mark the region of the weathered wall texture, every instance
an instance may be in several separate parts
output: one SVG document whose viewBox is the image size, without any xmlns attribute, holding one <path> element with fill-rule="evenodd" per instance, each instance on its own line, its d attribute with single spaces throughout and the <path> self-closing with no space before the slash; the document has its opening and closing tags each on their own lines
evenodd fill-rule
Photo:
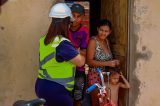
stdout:
<svg viewBox="0 0 160 106">
<path fill-rule="evenodd" d="M 130 71 L 130 82 L 132 86 L 130 90 L 130 102 L 129 106 L 160 106 L 160 102 L 159 98 L 160 92 L 160 83 L 159 85 L 160 79 L 160 64 L 159 66 L 160 60 L 160 45 L 159 47 L 160 38 L 159 33 L 160 35 L 160 0 L 134 0 L 134 2 L 132 1 L 130 7 L 131 5 L 130 20 L 130 66 L 131 64 Z"/>
<path fill-rule="evenodd" d="M 9 0 L 1 7 L 0 20 L 0 74 L 0 106 L 11 106 L 11 105 L 15 100 L 20 99 L 28 99 L 35 98 L 34 85 L 37 76 L 38 64 L 38 38 L 46 33 L 49 26 L 50 20 L 48 17 L 48 13 L 51 6 L 54 2 L 56 0 Z"/>
</svg>

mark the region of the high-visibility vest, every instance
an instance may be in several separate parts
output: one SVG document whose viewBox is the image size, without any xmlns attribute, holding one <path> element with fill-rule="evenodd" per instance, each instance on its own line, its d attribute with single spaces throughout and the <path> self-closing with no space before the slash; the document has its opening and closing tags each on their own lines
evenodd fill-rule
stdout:
<svg viewBox="0 0 160 106">
<path fill-rule="evenodd" d="M 57 62 L 55 58 L 56 58 L 56 47 L 64 40 L 69 40 L 63 37 L 57 36 L 51 44 L 45 45 L 44 42 L 45 36 L 41 38 L 39 42 L 40 42 L 40 46 L 39 50 L 40 54 L 39 55 L 40 61 L 39 65 L 40 65 L 38 73 L 38 78 L 43 79 L 44 79 L 56 82 L 64 86 L 67 90 L 71 91 L 72 90 L 74 85 L 75 69 L 76 69 L 74 64 L 68 61 L 61 62 Z"/>
</svg>

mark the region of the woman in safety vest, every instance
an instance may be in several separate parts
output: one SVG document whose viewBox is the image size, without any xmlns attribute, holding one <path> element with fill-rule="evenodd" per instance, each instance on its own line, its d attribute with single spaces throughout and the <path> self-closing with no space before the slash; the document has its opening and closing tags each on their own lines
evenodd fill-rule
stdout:
<svg viewBox="0 0 160 106">
<path fill-rule="evenodd" d="M 80 55 L 78 49 L 77 51 L 68 39 L 68 32 L 70 21 L 72 18 L 71 11 L 69 7 L 64 3 L 58 3 L 53 6 L 50 11 L 49 16 L 50 17 L 52 17 L 52 21 L 49 28 L 48 33 L 44 36 L 41 37 L 39 43 L 40 44 L 39 49 L 39 67 L 38 76 L 35 87 L 36 93 L 38 97 L 43 98 L 46 100 L 46 106 L 73 106 L 73 102 L 70 94 L 73 88 L 74 84 L 75 70 L 75 66 L 83 66 L 85 62 L 85 58 L 81 55 Z"/>
</svg>

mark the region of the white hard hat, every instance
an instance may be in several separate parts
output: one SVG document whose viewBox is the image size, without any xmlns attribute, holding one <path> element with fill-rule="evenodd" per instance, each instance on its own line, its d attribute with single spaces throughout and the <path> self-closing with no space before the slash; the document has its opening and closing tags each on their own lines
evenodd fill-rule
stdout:
<svg viewBox="0 0 160 106">
<path fill-rule="evenodd" d="M 51 9 L 49 15 L 49 17 L 58 18 L 62 18 L 71 17 L 72 19 L 72 16 L 70 8 L 64 3 L 58 3 L 54 5 Z"/>
</svg>

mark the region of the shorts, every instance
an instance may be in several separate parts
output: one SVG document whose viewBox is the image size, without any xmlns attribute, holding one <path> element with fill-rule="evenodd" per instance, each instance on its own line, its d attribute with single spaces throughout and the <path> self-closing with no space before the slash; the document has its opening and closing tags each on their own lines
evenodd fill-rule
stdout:
<svg viewBox="0 0 160 106">
<path fill-rule="evenodd" d="M 86 80 L 86 76 L 84 71 L 78 71 L 77 69 L 75 77 L 75 83 L 73 93 L 73 97 L 75 101 L 79 101 L 83 99 L 85 90 L 85 88 L 86 82 L 85 84 Z"/>
</svg>

